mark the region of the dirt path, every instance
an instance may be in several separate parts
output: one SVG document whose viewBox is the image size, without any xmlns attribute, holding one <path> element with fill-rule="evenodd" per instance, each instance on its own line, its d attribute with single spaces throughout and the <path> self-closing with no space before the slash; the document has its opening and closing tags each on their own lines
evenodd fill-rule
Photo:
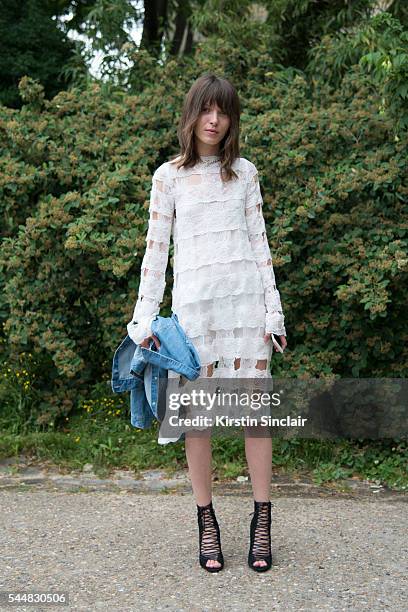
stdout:
<svg viewBox="0 0 408 612">
<path fill-rule="evenodd" d="M 14 590 L 68 592 L 69 606 L 50 606 L 0 607 L 5 610 L 116 610 L 121 611 L 158 610 L 187 611 L 306 610 L 408 610 L 408 580 L 407 495 L 389 492 L 362 484 L 342 494 L 329 488 L 316 488 L 305 482 L 274 482 L 271 491 L 273 506 L 272 540 L 274 565 L 268 573 L 258 575 L 246 566 L 250 522 L 253 505 L 248 481 L 215 484 L 213 499 L 220 525 L 225 563 L 224 572 L 210 575 L 198 566 L 198 534 L 195 505 L 185 473 L 167 481 L 159 471 L 146 472 L 138 479 L 124 472 L 111 479 L 98 479 L 89 471 L 68 475 L 33 466 L 24 474 L 11 474 L 3 463 L 0 481 L 0 544 L 1 552 L 0 591 Z"/>
</svg>

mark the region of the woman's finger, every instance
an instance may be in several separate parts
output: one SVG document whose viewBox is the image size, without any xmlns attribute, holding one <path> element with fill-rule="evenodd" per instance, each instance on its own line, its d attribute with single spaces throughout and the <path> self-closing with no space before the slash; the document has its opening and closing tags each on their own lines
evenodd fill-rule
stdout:
<svg viewBox="0 0 408 612">
<path fill-rule="evenodd" d="M 160 347 L 160 342 L 158 338 L 156 338 L 158 337 L 154 335 L 150 336 L 153 338 L 156 348 L 159 349 Z"/>
</svg>

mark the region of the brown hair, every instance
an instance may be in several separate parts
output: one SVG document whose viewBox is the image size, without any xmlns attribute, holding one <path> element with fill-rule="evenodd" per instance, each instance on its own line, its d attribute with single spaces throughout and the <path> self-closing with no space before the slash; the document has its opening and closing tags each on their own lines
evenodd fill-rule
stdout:
<svg viewBox="0 0 408 612">
<path fill-rule="evenodd" d="M 180 147 L 180 153 L 174 158 L 170 160 L 172 164 L 178 159 L 177 168 L 183 167 L 188 168 L 194 166 L 200 158 L 194 145 L 194 128 L 201 112 L 206 104 L 211 105 L 215 102 L 223 112 L 227 113 L 230 119 L 230 126 L 225 136 L 219 144 L 219 148 L 221 167 L 221 177 L 229 182 L 234 176 L 238 178 L 232 167 L 232 163 L 240 156 L 239 146 L 240 101 L 236 90 L 232 84 L 226 79 L 219 77 L 212 73 L 205 73 L 195 81 L 186 95 L 184 101 L 182 112 L 177 131 Z"/>
</svg>

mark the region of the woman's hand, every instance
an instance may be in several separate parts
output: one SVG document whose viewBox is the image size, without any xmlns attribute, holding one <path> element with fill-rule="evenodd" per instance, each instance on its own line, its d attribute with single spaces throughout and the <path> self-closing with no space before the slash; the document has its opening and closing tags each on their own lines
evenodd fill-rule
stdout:
<svg viewBox="0 0 408 612">
<path fill-rule="evenodd" d="M 282 349 L 285 350 L 285 349 L 287 345 L 286 336 L 282 335 L 278 336 L 277 337 L 279 338 Z M 270 341 L 272 341 L 272 335 L 271 333 L 264 335 L 264 340 L 266 343 Z M 277 348 L 275 347 L 273 343 L 272 342 L 273 349 L 277 352 L 279 352 Z"/>
<path fill-rule="evenodd" d="M 160 346 L 160 342 L 157 336 L 156 336 L 152 334 L 144 339 L 139 345 L 145 348 L 149 348 L 149 344 L 151 339 L 153 339 L 155 345 L 158 350 Z"/>
</svg>

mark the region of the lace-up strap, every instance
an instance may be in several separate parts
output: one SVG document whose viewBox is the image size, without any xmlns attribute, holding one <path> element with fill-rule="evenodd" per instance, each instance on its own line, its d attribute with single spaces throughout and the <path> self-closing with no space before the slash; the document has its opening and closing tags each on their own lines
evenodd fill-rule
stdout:
<svg viewBox="0 0 408 612">
<path fill-rule="evenodd" d="M 200 529 L 202 536 L 200 540 L 200 551 L 206 558 L 218 560 L 219 555 L 221 551 L 219 539 L 219 530 L 217 521 L 212 503 L 211 501 L 209 505 L 203 506 L 197 506 L 197 512 L 200 525 Z"/>
<path fill-rule="evenodd" d="M 262 559 L 271 554 L 270 527 L 271 523 L 271 515 L 270 508 L 274 505 L 270 502 L 259 502 L 255 501 L 255 511 L 251 513 L 253 515 L 254 527 L 254 531 L 253 540 L 251 548 L 251 552 L 254 558 L 258 560 Z"/>
</svg>

